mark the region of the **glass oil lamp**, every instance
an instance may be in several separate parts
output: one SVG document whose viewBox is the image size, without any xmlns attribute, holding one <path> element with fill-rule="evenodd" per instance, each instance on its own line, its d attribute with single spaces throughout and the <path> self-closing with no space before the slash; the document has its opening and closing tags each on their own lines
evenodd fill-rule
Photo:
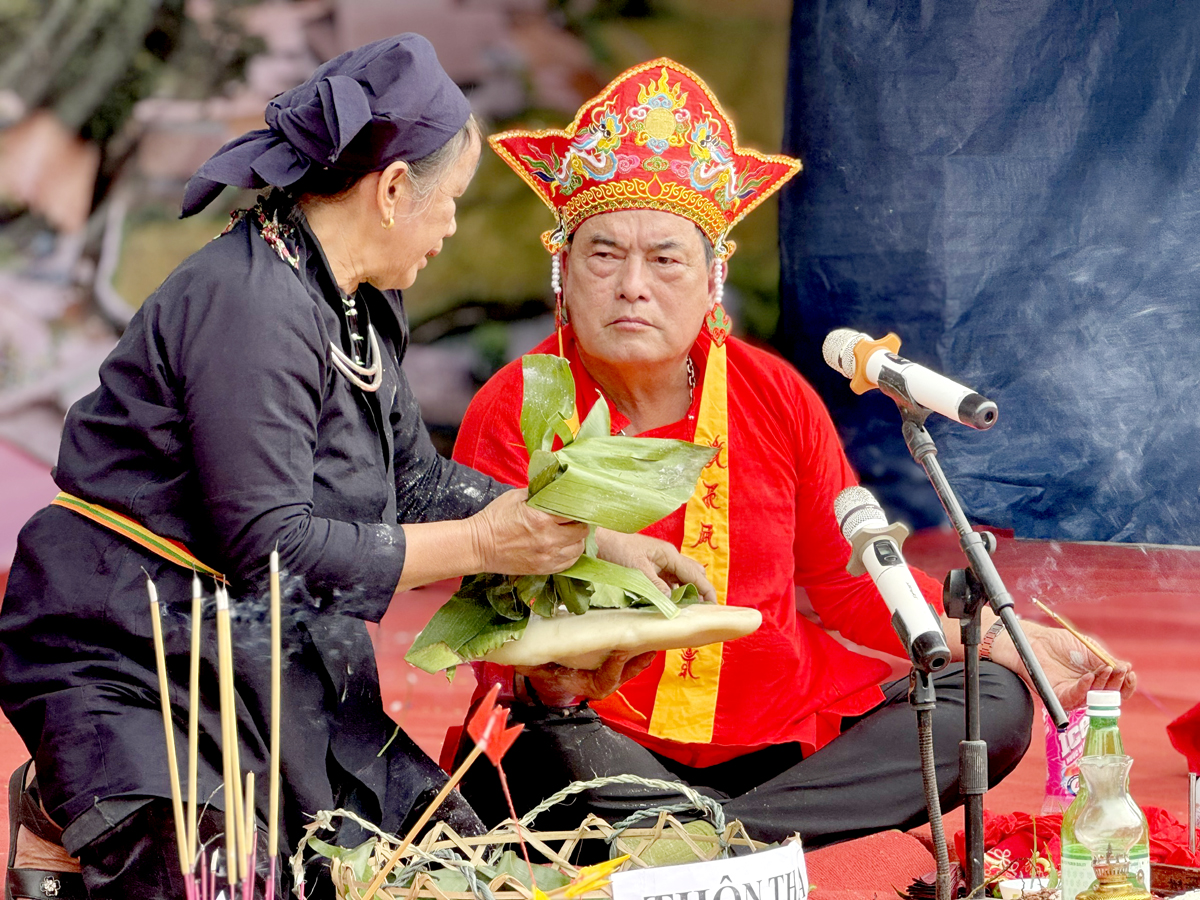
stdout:
<svg viewBox="0 0 1200 900">
<path fill-rule="evenodd" d="M 1088 793 L 1085 804 L 1076 821 L 1076 839 L 1091 852 L 1096 881 L 1087 890 L 1079 894 L 1077 900 L 1150 900 L 1149 887 L 1130 877 L 1130 851 L 1142 834 L 1142 815 L 1128 791 L 1128 778 L 1133 758 L 1121 755 L 1085 756 L 1080 761 L 1080 773 L 1086 784 Z"/>
</svg>

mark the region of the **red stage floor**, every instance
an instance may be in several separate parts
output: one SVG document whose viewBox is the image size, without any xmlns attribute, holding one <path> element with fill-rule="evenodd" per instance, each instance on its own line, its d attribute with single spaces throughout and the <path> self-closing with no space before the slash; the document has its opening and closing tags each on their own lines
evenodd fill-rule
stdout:
<svg viewBox="0 0 1200 900">
<path fill-rule="evenodd" d="M 1136 663 L 1140 688 L 1123 713 L 1122 729 L 1128 751 L 1135 759 L 1132 775 L 1132 793 L 1142 805 L 1162 806 L 1186 822 L 1186 768 L 1184 759 L 1169 746 L 1165 724 L 1200 700 L 1200 670 L 1195 643 L 1200 635 L 1200 551 L 1119 545 L 1074 545 L 1002 539 L 994 560 L 1022 615 L 1036 620 L 1040 615 L 1028 600 L 1034 595 L 1103 640 L 1113 653 Z M 415 633 L 448 595 L 450 587 L 444 583 L 399 595 L 375 633 L 385 708 L 436 759 L 447 727 L 459 722 L 473 687 L 469 671 L 463 671 L 453 683 L 409 667 L 402 658 Z M 1015 772 L 986 798 L 986 807 L 997 812 L 1040 810 L 1045 776 L 1044 741 L 1036 732 L 1033 748 Z M 955 538 L 949 533 L 925 532 L 911 538 L 905 548 L 911 562 L 940 577 L 947 568 L 961 564 Z M 9 723 L 0 720 L 0 771 L 10 772 L 26 755 Z M 961 829 L 961 812 L 947 815 L 947 832 Z"/>
</svg>

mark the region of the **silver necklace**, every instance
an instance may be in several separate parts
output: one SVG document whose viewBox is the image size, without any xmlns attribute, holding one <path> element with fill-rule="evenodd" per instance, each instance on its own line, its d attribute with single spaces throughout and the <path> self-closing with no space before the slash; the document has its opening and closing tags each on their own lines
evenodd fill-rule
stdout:
<svg viewBox="0 0 1200 900">
<path fill-rule="evenodd" d="M 359 331 L 357 319 L 358 313 L 355 300 L 356 294 L 341 295 L 341 301 L 349 332 L 351 347 L 351 357 L 358 366 L 364 365 L 362 354 L 363 337 Z"/>
<path fill-rule="evenodd" d="M 377 392 L 382 384 L 382 358 L 376 333 L 374 327 L 369 325 L 368 334 L 373 364 L 369 367 L 364 366 L 349 357 L 331 341 L 330 345 L 331 361 L 335 368 L 355 386 L 366 392 Z"/>
<path fill-rule="evenodd" d="M 364 339 L 359 330 L 355 294 L 340 296 L 350 337 L 351 355 L 347 355 L 332 341 L 330 342 L 331 362 L 352 384 L 366 392 L 376 392 L 382 384 L 382 373 L 381 356 L 377 336 L 373 327 L 368 326 L 371 366 L 367 366 L 363 358 L 362 347 Z"/>
</svg>

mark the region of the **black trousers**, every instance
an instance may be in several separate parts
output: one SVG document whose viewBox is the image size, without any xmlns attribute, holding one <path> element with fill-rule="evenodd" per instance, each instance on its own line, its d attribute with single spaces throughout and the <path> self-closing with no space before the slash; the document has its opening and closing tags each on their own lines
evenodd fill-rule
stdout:
<svg viewBox="0 0 1200 900">
<path fill-rule="evenodd" d="M 147 900 L 176 900 L 185 896 L 184 881 L 180 871 L 171 800 L 153 799 L 79 851 L 78 857 L 89 900 L 124 900 L 135 897 Z M 219 810 L 206 809 L 197 821 L 199 838 L 211 862 L 213 850 L 218 849 L 224 857 L 224 815 Z M 264 900 L 268 869 L 266 833 L 259 829 L 254 900 Z M 287 860 L 281 857 L 276 861 L 277 885 L 272 900 L 281 900 L 290 881 Z M 228 891 L 223 874 L 217 885 L 217 892 Z"/>
<path fill-rule="evenodd" d="M 185 896 L 183 877 L 180 872 L 171 800 L 152 799 L 78 851 L 78 860 L 89 900 L 178 900 Z M 282 847 L 276 861 L 276 889 L 269 899 L 265 894 L 268 871 L 266 828 L 260 823 L 257 838 L 257 855 L 254 900 L 282 900 L 292 892 L 291 864 Z M 444 821 L 465 837 L 484 833 L 485 828 L 458 791 L 452 791 L 441 806 L 428 827 Z M 224 813 L 206 806 L 198 821 L 199 840 L 206 848 L 210 863 L 215 849 L 224 857 Z M 333 900 L 335 892 L 329 876 L 327 860 L 309 856 L 306 866 L 306 896 L 312 900 Z M 353 822 L 343 821 L 335 837 L 326 832 L 317 833 L 320 838 L 338 846 L 355 847 L 372 836 Z M 435 796 L 440 785 L 423 791 L 397 831 L 402 835 L 408 831 Z M 345 788 L 334 802 L 335 807 L 362 808 L 356 801 L 353 778 L 343 778 Z M 389 785 L 388 796 L 408 795 L 401 784 Z M 393 765 L 388 772 L 398 778 L 412 769 Z M 223 877 L 217 884 L 217 892 L 226 887 Z"/>
<path fill-rule="evenodd" d="M 517 814 L 522 814 L 572 781 L 625 773 L 685 783 L 722 802 L 727 819 L 740 819 L 754 839 L 774 842 L 798 832 L 810 848 L 893 828 L 908 829 L 927 822 L 915 714 L 907 700 L 907 678 L 885 685 L 885 701 L 865 715 L 843 721 L 843 734 L 806 759 L 798 744 L 775 745 L 708 768 L 692 768 L 658 755 L 604 725 L 586 706 L 567 713 L 535 707 L 515 707 L 512 713 L 526 727 L 503 761 Z M 986 661 L 981 664 L 981 735 L 988 745 L 989 784 L 995 785 L 1016 766 L 1029 746 L 1034 707 L 1027 689 L 1015 673 Z M 962 664 L 949 667 L 934 678 L 937 701 L 932 723 L 938 785 L 943 811 L 962 805 L 958 789 L 958 744 L 964 737 L 964 681 Z M 640 809 L 680 801 L 680 795 L 632 785 L 614 785 L 583 793 L 544 812 L 533 825 L 540 829 L 575 828 L 589 812 L 615 822 Z M 462 792 L 486 823 L 493 826 L 510 814 L 493 767 L 476 764 L 461 785 Z"/>
</svg>

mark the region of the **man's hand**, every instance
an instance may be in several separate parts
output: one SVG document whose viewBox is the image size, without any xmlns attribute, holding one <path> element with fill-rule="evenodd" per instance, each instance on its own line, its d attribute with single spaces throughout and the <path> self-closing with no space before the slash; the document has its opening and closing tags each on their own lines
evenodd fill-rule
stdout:
<svg viewBox="0 0 1200 900">
<path fill-rule="evenodd" d="M 706 577 L 703 565 L 684 556 L 669 543 L 640 534 L 625 534 L 597 527 L 596 533 L 598 556 L 605 560 L 644 572 L 663 593 L 669 595 L 673 586 L 689 583 L 695 584 L 704 602 L 717 602 L 716 591 Z"/>
<path fill-rule="evenodd" d="M 607 697 L 627 681 L 639 674 L 650 665 L 656 654 L 652 651 L 636 655 L 623 652 L 612 652 L 597 670 L 585 670 L 569 668 L 552 663 L 535 667 L 516 667 L 515 672 L 528 678 L 530 687 L 544 705 L 552 707 L 574 706 L 582 698 L 597 700 Z"/>
<path fill-rule="evenodd" d="M 1086 705 L 1086 695 L 1089 690 L 1117 690 L 1126 699 L 1132 695 L 1136 686 L 1136 676 L 1129 662 L 1119 661 L 1116 668 L 1109 665 L 1069 632 L 1064 629 L 1047 627 L 1038 623 L 1022 621 L 1022 629 L 1055 694 L 1066 711 Z M 991 658 L 999 664 L 1021 675 L 1032 688 L 1032 682 L 1006 630 L 996 637 Z"/>
</svg>

